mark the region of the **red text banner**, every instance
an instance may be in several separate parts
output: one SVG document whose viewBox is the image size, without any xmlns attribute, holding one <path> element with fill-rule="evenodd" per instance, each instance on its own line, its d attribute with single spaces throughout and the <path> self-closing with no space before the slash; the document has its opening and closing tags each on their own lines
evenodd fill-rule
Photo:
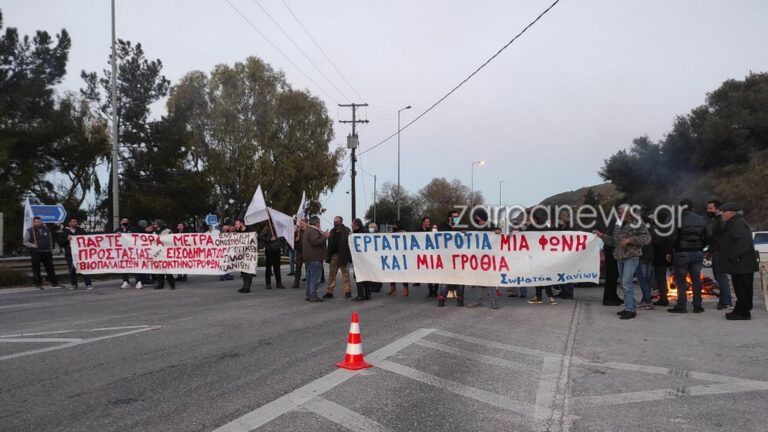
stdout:
<svg viewBox="0 0 768 432">
<path fill-rule="evenodd" d="M 73 236 L 70 241 L 74 265 L 78 273 L 87 274 L 110 273 L 185 274 L 200 274 L 219 275 L 237 271 L 255 274 L 258 256 L 257 233 L 219 233 L 156 234 L 124 233 Z"/>
<path fill-rule="evenodd" d="M 377 234 L 355 234 L 349 237 L 349 244 L 352 255 L 355 275 L 358 281 L 432 283 L 505 287 L 521 287 L 554 285 L 574 283 L 599 283 L 600 264 L 599 251 L 603 243 L 591 233 L 572 231 L 550 231 L 546 232 L 515 232 L 508 234 L 496 234 L 492 232 L 432 232 Z"/>
</svg>

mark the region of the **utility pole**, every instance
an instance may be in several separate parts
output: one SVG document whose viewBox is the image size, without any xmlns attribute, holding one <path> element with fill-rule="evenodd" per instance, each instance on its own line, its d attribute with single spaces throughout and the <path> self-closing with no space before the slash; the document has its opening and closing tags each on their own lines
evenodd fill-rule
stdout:
<svg viewBox="0 0 768 432">
<path fill-rule="evenodd" d="M 352 133 L 347 138 L 347 146 L 351 151 L 351 217 L 353 221 L 356 217 L 356 190 L 355 186 L 356 166 L 356 156 L 355 152 L 359 145 L 359 141 L 356 131 L 356 123 L 368 123 L 368 120 L 358 120 L 356 116 L 356 110 L 360 107 L 367 107 L 368 103 L 360 104 L 351 103 L 353 104 L 338 104 L 339 107 L 352 107 L 352 120 L 339 120 L 340 123 L 352 123 Z"/>
<path fill-rule="evenodd" d="M 374 206 L 373 221 L 378 227 L 376 214 L 377 210 L 377 177 L 378 176 L 374 175 Z M 0 221 L 2 216 L 0 212 Z M 2 224 L 0 224 L 1 228 Z"/>
<path fill-rule="evenodd" d="M 112 74 L 111 79 L 112 113 L 112 197 L 113 201 L 112 206 L 113 212 L 112 229 L 116 230 L 119 225 L 120 216 L 119 211 L 119 179 L 118 136 L 118 113 L 117 106 L 119 98 L 117 96 L 117 57 L 115 43 L 115 0 L 111 0 L 111 21 L 112 25 L 111 46 L 111 58 Z"/>
</svg>

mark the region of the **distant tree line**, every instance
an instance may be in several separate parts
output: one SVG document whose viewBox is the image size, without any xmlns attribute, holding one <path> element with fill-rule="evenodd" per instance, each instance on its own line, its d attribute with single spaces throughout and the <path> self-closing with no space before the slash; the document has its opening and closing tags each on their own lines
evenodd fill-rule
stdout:
<svg viewBox="0 0 768 432">
<path fill-rule="evenodd" d="M 163 62 L 146 58 L 142 44 L 118 40 L 117 111 L 119 153 L 120 215 L 133 220 L 159 218 L 169 223 L 190 222 L 211 211 L 229 219 L 242 214 L 258 184 L 262 184 L 269 205 L 287 212 L 294 211 L 306 190 L 311 212 L 321 212 L 319 197 L 338 184 L 344 149 L 330 150 L 334 127 L 323 102 L 307 91 L 293 89 L 282 74 L 255 56 L 233 65 L 218 65 L 209 73 L 193 70 L 174 85 L 162 74 Z M 7 27 L 0 36 L 0 212 L 5 213 L 5 250 L 19 248 L 21 238 L 22 202 L 25 197 L 45 204 L 62 203 L 71 216 L 96 218 L 107 223 L 107 230 L 112 219 L 112 176 L 104 185 L 97 174 L 111 172 L 111 124 L 112 118 L 111 57 L 102 73 L 81 71 L 84 87 L 77 93 L 55 91 L 65 75 L 72 40 L 65 29 L 54 36 L 40 30 L 32 37 L 19 35 L 15 28 Z M 152 105 L 165 100 L 166 112 L 157 119 L 152 118 Z M 0 11 L 0 31 L 4 28 Z"/>
</svg>

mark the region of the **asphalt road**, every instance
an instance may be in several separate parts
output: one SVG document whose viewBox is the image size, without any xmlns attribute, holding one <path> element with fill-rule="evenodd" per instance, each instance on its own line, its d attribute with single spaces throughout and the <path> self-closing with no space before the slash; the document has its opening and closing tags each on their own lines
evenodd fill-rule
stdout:
<svg viewBox="0 0 768 432">
<path fill-rule="evenodd" d="M 392 431 L 687 431 L 765 431 L 768 426 L 768 316 L 759 293 L 751 322 L 729 322 L 708 302 L 704 314 L 671 315 L 662 309 L 640 312 L 635 320 L 619 321 L 614 314 L 619 308 L 601 306 L 601 288 L 576 288 L 577 300 L 562 300 L 558 306 L 529 305 L 523 299 L 502 297 L 500 309 L 436 307 L 424 286 L 413 288 L 410 298 L 376 295 L 374 300 L 357 304 L 339 297 L 319 304 L 306 303 L 302 290 L 265 290 L 260 277 L 251 294 L 238 294 L 239 280 L 221 282 L 215 277 L 192 276 L 176 290 L 118 290 L 118 282 L 103 282 L 93 291 L 12 289 L 0 291 L 0 431 L 205 431 L 218 430 L 302 431 L 373 430 Z M 364 353 L 375 367 L 358 372 L 335 369 L 335 363 L 343 359 L 351 311 L 360 313 Z"/>
</svg>

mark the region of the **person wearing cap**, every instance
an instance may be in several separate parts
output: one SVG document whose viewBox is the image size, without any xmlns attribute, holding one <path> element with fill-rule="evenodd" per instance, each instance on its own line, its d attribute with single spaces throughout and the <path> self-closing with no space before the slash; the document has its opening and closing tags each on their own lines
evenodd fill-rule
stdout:
<svg viewBox="0 0 768 432">
<path fill-rule="evenodd" d="M 750 320 L 753 303 L 753 295 L 754 273 L 759 270 L 757 256 L 752 237 L 752 233 L 747 221 L 740 213 L 741 209 L 736 203 L 727 203 L 719 207 L 725 224 L 720 239 L 719 249 L 720 271 L 731 275 L 733 289 L 737 299 L 733 311 L 725 314 L 727 320 Z"/>
</svg>

